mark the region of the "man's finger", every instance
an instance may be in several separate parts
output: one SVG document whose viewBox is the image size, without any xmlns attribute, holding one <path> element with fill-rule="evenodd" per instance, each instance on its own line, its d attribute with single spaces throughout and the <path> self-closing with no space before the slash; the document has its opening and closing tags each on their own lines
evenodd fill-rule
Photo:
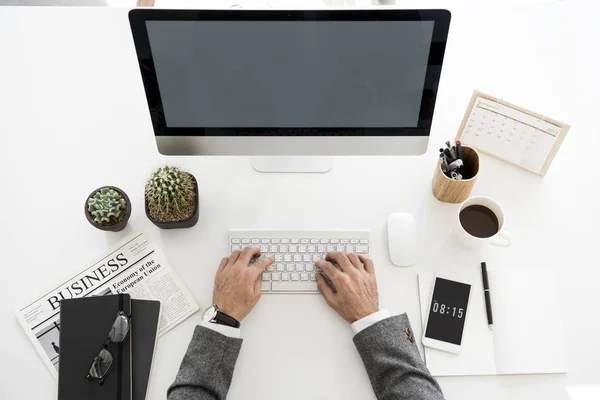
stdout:
<svg viewBox="0 0 600 400">
<path fill-rule="evenodd" d="M 273 263 L 273 260 L 269 258 L 263 258 L 258 261 L 249 267 L 256 270 L 256 274 L 260 277 L 260 276 L 266 269 L 269 266 Z"/>
<path fill-rule="evenodd" d="M 259 248 L 255 247 L 245 247 L 242 251 L 240 256 L 238 260 L 239 261 L 241 262 L 243 266 L 248 266 L 248 265 L 253 257 L 257 257 L 261 255 L 260 254 Z"/>
<path fill-rule="evenodd" d="M 348 253 L 347 256 L 351 263 L 355 268 L 359 270 L 364 271 L 364 267 L 362 263 L 359 259 L 356 254 L 352 253 Z"/>
<path fill-rule="evenodd" d="M 326 261 L 320 260 L 315 263 L 315 265 L 323 271 L 327 277 L 335 283 L 341 273 L 338 269 L 334 267 L 332 263 Z"/>
<path fill-rule="evenodd" d="M 355 272 L 355 268 L 350 261 L 348 257 L 345 253 L 335 251 L 333 252 L 329 252 L 326 257 L 326 261 L 333 261 L 337 263 L 341 268 L 344 273 L 351 273 Z"/>
<path fill-rule="evenodd" d="M 320 291 L 328 303 L 328 304 L 332 304 L 335 293 L 334 292 L 326 281 L 326 280 L 321 273 L 318 273 L 314 276 L 316 276 L 317 283 L 319 291 Z"/>
<path fill-rule="evenodd" d="M 236 263 L 239 257 L 240 257 L 241 251 L 237 250 L 235 251 L 233 251 L 230 257 L 227 265 L 230 266 Z"/>
<path fill-rule="evenodd" d="M 371 259 L 363 255 L 356 255 L 363 264 L 366 272 L 367 272 L 370 274 L 374 274 L 374 265 Z"/>
<path fill-rule="evenodd" d="M 228 265 L 229 259 L 228 257 L 224 257 L 221 261 L 219 266 L 217 272 L 218 273 L 224 270 L 227 265 Z"/>
</svg>

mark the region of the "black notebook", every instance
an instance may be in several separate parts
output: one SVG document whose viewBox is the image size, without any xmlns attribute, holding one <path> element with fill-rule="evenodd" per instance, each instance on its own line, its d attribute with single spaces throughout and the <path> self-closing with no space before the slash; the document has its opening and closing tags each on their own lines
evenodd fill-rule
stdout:
<svg viewBox="0 0 600 400">
<path fill-rule="evenodd" d="M 160 312 L 160 301 L 139 300 L 133 299 L 132 302 L 132 349 L 132 400 L 143 400 L 145 399 L 152 363 L 159 324 Z"/>
<path fill-rule="evenodd" d="M 102 348 L 103 343 L 107 340 L 110 330 L 120 310 L 128 316 L 131 315 L 131 300 L 129 295 L 125 294 L 72 299 L 61 301 L 60 322 L 60 360 L 59 367 L 58 400 L 132 400 L 131 377 L 131 340 L 132 336 L 130 332 L 121 344 L 110 343 L 107 348 L 113 357 L 113 362 L 101 385 L 97 379 L 86 379 L 88 372 L 95 358 Z"/>
</svg>

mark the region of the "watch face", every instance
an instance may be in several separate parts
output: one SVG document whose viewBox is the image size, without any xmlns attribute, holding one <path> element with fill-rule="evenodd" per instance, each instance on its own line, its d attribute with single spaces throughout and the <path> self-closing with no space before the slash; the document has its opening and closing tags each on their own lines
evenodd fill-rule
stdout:
<svg viewBox="0 0 600 400">
<path fill-rule="evenodd" d="M 210 307 L 206 309 L 204 313 L 202 318 L 203 322 L 209 322 L 213 320 L 216 316 L 217 312 L 217 307 L 216 309 L 215 305 L 211 305 Z"/>
</svg>

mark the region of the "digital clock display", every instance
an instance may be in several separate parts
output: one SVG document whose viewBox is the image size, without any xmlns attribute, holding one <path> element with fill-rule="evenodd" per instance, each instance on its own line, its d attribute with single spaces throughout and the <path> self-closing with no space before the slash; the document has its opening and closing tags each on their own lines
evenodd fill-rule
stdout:
<svg viewBox="0 0 600 400">
<path fill-rule="evenodd" d="M 435 282 L 432 299 L 429 312 L 429 316 L 425 336 L 429 338 L 457 345 L 461 345 L 462 338 L 465 322 L 471 286 L 467 284 L 437 277 Z"/>
</svg>

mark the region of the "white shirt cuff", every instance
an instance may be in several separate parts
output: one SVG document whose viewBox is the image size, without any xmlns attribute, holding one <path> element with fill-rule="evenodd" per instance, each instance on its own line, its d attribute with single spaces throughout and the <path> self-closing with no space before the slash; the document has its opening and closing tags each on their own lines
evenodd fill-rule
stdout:
<svg viewBox="0 0 600 400">
<path fill-rule="evenodd" d="M 359 333 L 363 330 L 378 322 L 391 316 L 387 309 L 383 309 L 354 322 L 350 325 L 355 334 Z"/>
<path fill-rule="evenodd" d="M 200 322 L 200 326 L 202 326 L 222 334 L 228 337 L 235 338 L 241 338 L 241 329 L 229 326 L 214 323 L 206 322 Z"/>
</svg>

